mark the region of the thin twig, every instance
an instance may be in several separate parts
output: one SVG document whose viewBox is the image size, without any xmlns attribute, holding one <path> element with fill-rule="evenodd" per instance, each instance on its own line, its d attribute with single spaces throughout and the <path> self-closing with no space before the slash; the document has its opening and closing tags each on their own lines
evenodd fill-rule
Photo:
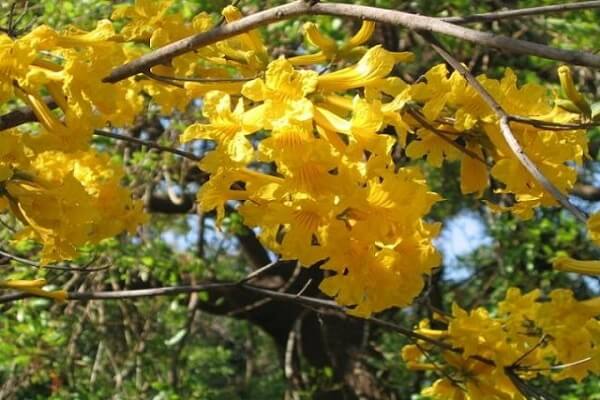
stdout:
<svg viewBox="0 0 600 400">
<path fill-rule="evenodd" d="M 157 81 L 163 83 L 182 89 L 184 89 L 184 85 L 177 82 L 173 82 L 170 78 L 158 75 L 152 73 L 150 69 L 147 70 L 142 73 L 145 75 L 149 78 Z"/>
<path fill-rule="evenodd" d="M 216 83 L 239 82 L 247 82 L 255 79 L 259 77 L 258 75 L 252 77 L 244 78 L 208 78 L 188 77 L 184 77 L 170 76 L 158 74 L 148 71 L 143 73 L 152 78 L 157 80 L 170 81 L 193 82 L 198 83 Z M 182 85 L 178 87 L 183 87 Z M 173 82 L 166 82 L 171 83 Z"/>
<path fill-rule="evenodd" d="M 80 272 L 84 272 L 88 273 L 102 271 L 110 268 L 110 265 L 105 265 L 101 267 L 96 268 L 80 267 L 67 267 L 55 265 L 42 265 L 36 262 L 27 259 L 22 257 L 17 256 L 3 250 L 0 250 L 0 256 L 2 256 L 13 260 L 32 267 L 42 269 L 48 269 L 64 271 Z"/>
<path fill-rule="evenodd" d="M 576 366 L 582 364 L 586 363 L 592 360 L 592 357 L 586 357 L 586 358 L 569 363 L 551 366 L 544 368 L 516 367 L 518 368 L 514 368 L 518 370 L 523 370 L 528 372 L 539 371 L 546 371 L 559 370 L 568 368 Z"/>
<path fill-rule="evenodd" d="M 580 10 L 600 8 L 600 1 L 594 0 L 596 1 L 586 1 L 571 3 L 558 4 L 520 9 L 497 11 L 466 16 L 446 17 L 440 19 L 446 22 L 457 24 L 465 24 L 477 22 L 487 22 L 510 18 L 529 17 L 553 13 L 560 13 L 578 10 Z"/>
<path fill-rule="evenodd" d="M 487 161 L 474 152 L 462 146 L 458 143 L 448 137 L 441 131 L 434 127 L 424 118 L 417 112 L 410 107 L 408 107 L 407 112 L 412 116 L 426 129 L 430 131 L 434 134 L 459 151 L 476 160 L 482 163 L 487 166 Z"/>
<path fill-rule="evenodd" d="M 178 155 L 193 161 L 200 161 L 203 157 L 198 156 L 193 153 L 186 151 L 170 147 L 160 145 L 154 142 L 137 138 L 131 136 L 123 135 L 111 132 L 100 130 L 95 130 L 94 135 L 106 137 L 138 144 L 144 146 L 158 150 L 161 152 L 166 152 Z"/>
<path fill-rule="evenodd" d="M 555 130 L 559 131 L 564 130 L 570 130 L 589 129 L 600 126 L 600 122 L 592 122 L 576 124 L 572 123 L 559 123 L 548 121 L 541 120 L 529 117 L 514 115 L 509 115 L 508 117 L 510 121 L 518 122 L 531 125 L 542 129 L 549 130 Z"/>
<path fill-rule="evenodd" d="M 285 301 L 299 304 L 315 310 L 322 307 L 327 310 L 339 312 L 345 318 L 349 317 L 364 320 L 364 318 L 351 316 L 346 313 L 348 309 L 339 305 L 335 301 L 282 292 L 261 287 L 245 284 L 241 285 L 237 282 L 220 282 L 195 285 L 164 287 L 130 290 L 121 290 L 90 292 L 68 292 L 67 301 L 112 300 L 118 300 L 165 296 L 194 293 L 230 287 L 239 286 L 249 291 L 267 296 L 279 301 Z M 396 324 L 373 317 L 366 319 L 377 325 L 388 328 L 413 339 L 422 341 L 449 351 L 460 354 L 463 350 L 454 347 L 450 344 L 428 337 Z M 0 304 L 9 303 L 22 299 L 36 296 L 26 293 L 14 293 L 8 295 L 0 296 Z M 495 364 L 492 360 L 476 355 L 469 357 L 483 363 L 494 366 Z"/>
<path fill-rule="evenodd" d="M 507 366 L 504 370 L 505 373 L 509 378 L 512 383 L 517 389 L 526 399 L 535 400 L 557 400 L 553 395 L 548 394 L 523 380 L 514 370 Z"/>
<path fill-rule="evenodd" d="M 512 363 L 511 368 L 515 368 L 519 367 L 521 362 L 538 348 L 544 343 L 547 337 L 548 336 L 544 333 L 535 345 L 526 351 L 516 360 Z"/>
<path fill-rule="evenodd" d="M 276 261 L 265 265 L 255 270 L 250 273 L 245 277 L 237 282 L 239 283 L 237 284 L 243 284 L 262 275 L 268 271 L 280 265 L 280 261 Z"/>
</svg>

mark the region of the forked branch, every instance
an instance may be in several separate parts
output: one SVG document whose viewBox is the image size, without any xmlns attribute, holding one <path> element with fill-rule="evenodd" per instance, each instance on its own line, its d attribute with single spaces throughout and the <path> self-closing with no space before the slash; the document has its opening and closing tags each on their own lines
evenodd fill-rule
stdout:
<svg viewBox="0 0 600 400">
<path fill-rule="evenodd" d="M 566 63 L 600 68 L 600 56 L 590 53 L 565 50 L 487 32 L 483 32 L 453 24 L 437 18 L 413 14 L 400 11 L 359 5 L 332 3 L 314 3 L 304 0 L 297 0 L 291 3 L 265 10 L 248 16 L 228 24 L 218 26 L 211 30 L 188 37 L 172 43 L 116 68 L 102 81 L 113 83 L 144 72 L 157 65 L 167 63 L 173 58 L 197 49 L 271 23 L 303 15 L 328 15 L 372 20 L 377 22 L 403 26 L 409 29 L 444 34 L 484 46 L 495 48 L 518 54 L 533 55 Z"/>
<path fill-rule="evenodd" d="M 569 201 L 568 197 L 563 193 L 543 174 L 532 160 L 528 156 L 514 135 L 510 126 L 511 117 L 473 75 L 470 71 L 448 52 L 430 32 L 419 32 L 431 45 L 437 53 L 457 71 L 461 74 L 468 83 L 481 97 L 485 102 L 493 111 L 499 119 L 499 127 L 504 138 L 514 155 L 521 164 L 543 188 L 565 208 L 571 212 L 578 220 L 585 224 L 587 223 L 587 215 L 581 210 Z"/>
</svg>

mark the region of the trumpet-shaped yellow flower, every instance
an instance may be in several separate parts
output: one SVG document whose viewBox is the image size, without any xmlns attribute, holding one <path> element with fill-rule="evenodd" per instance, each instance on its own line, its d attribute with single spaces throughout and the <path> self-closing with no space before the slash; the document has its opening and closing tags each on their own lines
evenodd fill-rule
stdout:
<svg viewBox="0 0 600 400">
<path fill-rule="evenodd" d="M 427 81 L 418 83 L 412 86 L 411 94 L 414 101 L 424 102 L 423 111 L 423 115 L 430 121 L 434 121 L 440 114 L 451 94 L 451 83 L 447 76 L 448 72 L 445 64 L 440 64 L 427 71 L 424 76 Z"/>
<path fill-rule="evenodd" d="M 352 61 L 357 58 L 363 55 L 366 50 L 364 47 L 358 47 L 370 39 L 375 29 L 375 22 L 366 20 L 363 21 L 359 30 L 348 40 L 339 47 L 336 41 L 320 32 L 318 26 L 311 22 L 306 23 L 303 27 L 306 40 L 313 46 L 320 50 L 316 53 L 297 56 L 290 58 L 290 62 L 295 65 L 319 64 L 329 60 L 334 61 L 339 59 L 343 59 Z"/>
<path fill-rule="evenodd" d="M 412 60 L 414 55 L 408 52 L 398 53 L 390 52 L 384 49 L 380 46 L 375 46 L 367 51 L 357 64 L 337 71 L 324 74 L 318 77 L 318 89 L 324 91 L 342 91 L 370 85 L 387 76 L 392 70 L 395 64 Z"/>
<path fill-rule="evenodd" d="M 132 231 L 146 219 L 141 202 L 132 200 L 128 190 L 120 185 L 124 173 L 111 162 L 107 155 L 101 155 L 92 151 L 69 153 L 47 151 L 35 154 L 31 148 L 25 146 L 21 137 L 10 133 L 3 133 L 0 137 L 0 143 L 4 142 L 10 144 L 17 150 L 9 153 L 10 147 L 0 149 L 0 166 L 8 165 L 11 171 L 0 184 L 0 199 L 23 224 L 24 228 L 17 234 L 16 239 L 33 239 L 41 242 L 44 246 L 41 255 L 42 264 L 61 260 L 74 258 L 78 247 L 88 243 L 94 243 L 127 230 Z"/>
<path fill-rule="evenodd" d="M 25 77 L 28 66 L 32 63 L 35 58 L 35 52 L 33 48 L 27 45 L 27 43 L 19 40 L 15 41 L 5 34 L 0 34 L 0 103 L 4 103 L 8 101 L 14 93 L 14 81 L 20 82 Z"/>
<path fill-rule="evenodd" d="M 260 35 L 259 31 L 255 30 L 251 30 L 236 37 L 241 43 L 243 49 L 249 50 L 258 58 L 257 67 L 259 69 L 266 66 L 269 58 L 267 52 L 267 50 Z M 240 10 L 236 6 L 229 5 L 222 10 L 222 14 L 228 23 L 241 19 L 243 16 Z M 249 59 L 250 63 L 252 63 Z"/>
<path fill-rule="evenodd" d="M 442 133 L 435 133 L 430 130 L 425 128 L 418 129 L 417 134 L 420 140 L 414 140 L 407 146 L 406 151 L 407 156 L 413 159 L 417 159 L 426 156 L 429 164 L 435 167 L 440 167 L 445 159 L 449 161 L 460 159 L 462 155 L 458 149 L 449 142 L 454 139 Z"/>
<path fill-rule="evenodd" d="M 171 31 L 177 31 L 176 26 L 176 22 L 182 23 L 181 17 L 176 14 L 168 16 L 166 15 L 168 8 L 172 5 L 172 0 L 161 0 L 157 1 L 151 0 L 136 0 L 134 5 L 122 5 L 116 8 L 111 17 L 113 19 L 128 19 L 129 21 L 122 30 L 121 34 L 129 40 L 146 40 L 153 45 L 159 46 L 165 43 L 164 35 Z M 162 36 L 163 40 L 159 40 Z"/>
</svg>

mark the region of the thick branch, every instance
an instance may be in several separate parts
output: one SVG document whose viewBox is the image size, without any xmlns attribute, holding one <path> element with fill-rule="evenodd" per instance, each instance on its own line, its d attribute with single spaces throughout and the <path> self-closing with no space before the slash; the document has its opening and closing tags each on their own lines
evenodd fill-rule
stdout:
<svg viewBox="0 0 600 400">
<path fill-rule="evenodd" d="M 574 3 L 557 4 L 551 5 L 527 8 L 511 10 L 496 11 L 487 13 L 477 14 L 469 16 L 462 16 L 442 18 L 445 22 L 457 24 L 464 24 L 476 22 L 489 22 L 503 19 L 525 17 L 537 16 L 545 14 L 558 13 L 580 10 L 600 8 L 600 1 L 594 0 L 596 1 L 585 1 Z"/>
<path fill-rule="evenodd" d="M 111 300 L 118 300 L 177 295 L 194 293 L 208 291 L 223 288 L 238 286 L 237 282 L 231 283 L 215 283 L 187 286 L 162 287 L 146 289 L 88 292 L 69 292 L 67 297 L 68 301 Z M 346 317 L 346 309 L 338 304 L 334 301 L 290 293 L 287 293 L 246 284 L 242 284 L 241 287 L 248 291 L 272 298 L 275 300 L 295 303 L 312 308 L 317 307 L 323 307 L 331 311 L 343 312 Z M 420 334 L 416 333 L 411 330 L 386 321 L 375 318 L 369 319 L 379 325 L 393 329 L 402 334 L 437 345 L 448 350 L 453 350 L 452 346 Z M 6 303 L 33 296 L 25 294 L 12 294 L 0 297 L 0 303 Z"/>
<path fill-rule="evenodd" d="M 195 35 L 170 44 L 129 63 L 116 68 L 103 81 L 116 82 L 139 73 L 150 73 L 150 68 L 199 47 L 205 46 L 267 24 L 302 14 L 326 14 L 370 19 L 386 23 L 405 26 L 410 29 L 418 29 L 442 33 L 484 45 L 523 54 L 529 54 L 574 64 L 593 66 L 600 66 L 600 57 L 591 54 L 557 49 L 551 47 L 460 27 L 451 24 L 464 24 L 474 22 L 480 22 L 577 10 L 600 8 L 600 1 L 589 1 L 493 12 L 466 16 L 438 18 L 416 15 L 403 12 L 356 5 L 330 4 L 319 4 L 311 6 L 308 1 L 297 0 L 296 2 L 266 10 L 227 25 L 219 25 L 213 30 Z M 30 108 L 24 107 L 0 116 L 0 131 L 15 127 L 24 123 L 36 121 L 36 117 Z M 46 104 L 52 109 L 57 107 L 56 103 L 50 99 Z"/>
<path fill-rule="evenodd" d="M 21 125 L 25 123 L 37 121 L 35 114 L 31 108 L 27 107 L 22 107 L 14 110 L 3 115 L 0 115 L 0 131 L 2 131 Z M 44 101 L 49 108 L 50 109 L 54 109 L 58 107 L 57 103 L 50 97 L 46 97 Z"/>
<path fill-rule="evenodd" d="M 404 26 L 410 29 L 444 34 L 485 46 L 520 54 L 532 55 L 572 64 L 596 67 L 600 67 L 600 56 L 592 54 L 559 49 L 544 45 L 462 27 L 444 21 L 437 18 L 417 15 L 399 11 L 365 6 L 333 3 L 321 3 L 313 4 L 309 1 L 298 0 L 291 3 L 259 12 L 228 24 L 219 26 L 207 32 L 200 33 L 180 40 L 146 54 L 139 58 L 116 68 L 102 81 L 113 83 L 147 71 L 154 66 L 169 62 L 172 58 L 189 52 L 197 48 L 211 44 L 264 25 L 302 15 L 328 15 L 367 19 L 378 22 Z"/>
<path fill-rule="evenodd" d="M 160 195 L 156 194 L 149 196 L 146 206 L 147 206 L 149 212 L 153 213 L 170 214 L 188 214 L 193 210 L 195 203 L 195 196 L 186 193 L 182 198 L 182 202 L 178 204 L 173 203 L 169 197 L 165 195 Z"/>
<path fill-rule="evenodd" d="M 600 201 L 600 188 L 592 185 L 577 183 L 571 191 L 571 194 L 585 200 L 590 201 Z"/>
</svg>

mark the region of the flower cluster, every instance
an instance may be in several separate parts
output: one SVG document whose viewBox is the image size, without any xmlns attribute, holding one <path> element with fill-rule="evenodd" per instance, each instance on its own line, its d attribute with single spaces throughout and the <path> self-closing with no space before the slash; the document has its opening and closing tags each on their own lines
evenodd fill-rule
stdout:
<svg viewBox="0 0 600 400">
<path fill-rule="evenodd" d="M 358 315 L 367 315 L 390 307 L 408 305 L 423 287 L 423 278 L 441 262 L 432 242 L 440 227 L 423 219 L 440 196 L 429 192 L 417 167 L 401 167 L 392 155 L 402 153 L 414 160 L 424 157 L 436 168 L 445 160 L 462 162 L 461 191 L 481 195 L 488 189 L 491 175 L 502 187 L 496 190 L 505 203 L 492 207 L 529 217 L 536 206 L 556 204 L 553 198 L 526 172 L 505 143 L 494 113 L 458 73 L 449 74 L 444 64 L 431 68 L 420 82 L 411 85 L 391 74 L 397 64 L 410 61 L 413 54 L 390 52 L 379 46 L 368 48 L 361 46 L 373 32 L 373 23 L 366 20 L 357 34 L 342 45 L 318 31 L 314 24 L 304 25 L 308 42 L 319 49 L 317 53 L 273 60 L 267 65 L 265 76 L 223 91 L 208 91 L 202 100 L 205 121 L 188 127 L 180 141 L 209 140 L 216 143 L 216 150 L 209 152 L 199 166 L 212 176 L 197 195 L 201 211 L 215 210 L 220 221 L 230 200 L 242 203 L 238 210 L 248 226 L 256 228 L 264 245 L 286 259 L 298 259 L 305 267 L 326 259 L 321 268 L 334 272 L 321 283 L 321 289 Z M 522 123 L 513 127 L 527 154 L 536 161 L 554 184 L 566 192 L 575 182 L 574 164 L 580 163 L 588 148 L 584 131 L 546 131 Z M 573 121 L 577 115 L 552 104 L 543 87 L 531 84 L 518 88 L 515 74 L 509 69 L 501 80 L 478 78 L 508 112 L 555 122 Z M 355 63 L 331 72 L 323 64 L 358 59 Z"/>
<path fill-rule="evenodd" d="M 428 190 L 422 175 L 416 168 L 396 168 L 390 154 L 396 140 L 394 136 L 378 134 L 388 123 L 387 117 L 404 103 L 404 92 L 398 93 L 390 102 L 370 101 L 362 97 L 346 98 L 336 94 L 352 88 L 377 88 L 387 76 L 396 62 L 409 58 L 409 54 L 388 52 L 379 46 L 367 51 L 356 66 L 321 75 L 309 70 L 296 70 L 291 62 L 282 58 L 270 63 L 264 77 L 247 82 L 241 89 L 242 96 L 234 105 L 230 95 L 215 91 L 208 93 L 204 100 L 204 115 L 209 122 L 191 125 L 182 136 L 182 140 L 206 139 L 216 141 L 218 146 L 201 161 L 200 167 L 211 173 L 211 179 L 199 192 L 199 203 L 202 210 L 217 209 L 218 220 L 224 215 L 225 204 L 230 200 L 244 201 L 238 209 L 247 225 L 259 228 L 262 243 L 286 259 L 298 259 L 305 267 L 327 258 L 322 268 L 335 272 L 321 283 L 321 289 L 342 304 L 352 306 L 354 314 L 365 315 L 390 307 L 408 305 L 424 286 L 421 275 L 428 273 L 440 263 L 440 257 L 430 241 L 439 231 L 438 224 L 428 224 L 422 218 L 440 197 Z M 349 107 L 340 111 L 327 98 Z"/>
<path fill-rule="evenodd" d="M 411 159 L 425 155 L 432 166 L 439 166 L 443 160 L 461 160 L 461 188 L 463 193 L 483 193 L 489 185 L 488 167 L 480 157 L 485 154 L 491 166 L 489 173 L 502 187 L 494 192 L 513 196 L 503 202 L 511 201 L 511 204 L 494 205 L 493 209 L 508 210 L 524 218 L 529 218 L 536 207 L 557 205 L 555 199 L 541 187 L 513 154 L 502 136 L 496 116 L 477 93 L 457 71 L 448 76 L 445 65 L 438 65 L 424 74 L 425 82 L 414 84 L 411 96 L 412 100 L 423 104 L 422 114 L 429 124 L 416 129 L 419 140 L 411 142 L 406 150 Z M 587 138 L 584 130 L 561 130 L 541 129 L 527 123 L 512 123 L 512 129 L 523 150 L 557 188 L 565 193 L 573 187 L 576 179 L 576 171 L 573 164 L 580 165 L 587 152 Z M 515 74 L 508 68 L 500 81 L 483 76 L 478 77 L 479 82 L 509 114 L 555 123 L 575 122 L 580 116 L 553 103 L 542 85 L 529 84 L 518 88 Z M 456 144 L 462 141 L 464 145 L 462 152 Z"/>
<path fill-rule="evenodd" d="M 77 247 L 90 243 L 94 243 L 127 230 L 132 231 L 145 220 L 141 202 L 132 200 L 129 191 L 120 185 L 124 173 L 106 155 L 90 150 L 67 153 L 57 150 L 36 151 L 36 141 L 32 147 L 22 135 L 12 132 L 3 132 L 0 137 L 0 212 L 10 210 L 22 223 L 24 227 L 14 239 L 33 239 L 42 243 L 41 262 L 45 264 L 55 261 L 75 258 Z"/>
<path fill-rule="evenodd" d="M 448 349 L 434 355 L 435 349 L 430 343 L 420 340 L 401 349 L 403 357 L 410 369 L 435 371 L 443 376 L 423 391 L 424 395 L 437 399 L 522 399 L 523 383 L 540 375 L 545 375 L 556 381 L 571 378 L 579 381 L 591 373 L 597 374 L 600 370 L 600 360 L 598 356 L 600 349 L 600 322 L 595 317 L 600 314 L 600 298 L 577 302 L 570 290 L 558 289 L 551 292 L 548 299 L 542 299 L 539 289 L 523 295 L 518 288 L 510 288 L 494 316 L 482 307 L 468 312 L 454 303 L 451 316 L 439 316 L 435 324 L 444 325 L 444 329 L 431 329 L 429 320 L 422 321 L 415 332 L 449 345 Z"/>
<path fill-rule="evenodd" d="M 180 141 L 209 140 L 217 145 L 199 164 L 211 176 L 197 195 L 201 211 L 215 210 L 220 221 L 227 206 L 236 206 L 247 225 L 256 229 L 264 245 L 285 259 L 297 259 L 306 267 L 320 261 L 321 268 L 330 271 L 320 288 L 356 314 L 365 316 L 392 306 L 407 306 L 423 287 L 423 277 L 439 265 L 441 258 L 431 242 L 441 227 L 425 218 L 440 196 L 430 191 L 415 161 L 424 157 L 435 168 L 445 161 L 461 161 L 461 192 L 484 196 L 494 178 L 498 203 L 491 206 L 529 218 L 536 207 L 555 205 L 555 201 L 527 172 L 511 152 L 500 133 L 496 116 L 458 73 L 449 74 L 444 64 L 433 67 L 412 85 L 393 75 L 395 69 L 412 60 L 413 54 L 365 46 L 374 31 L 374 22 L 365 20 L 357 33 L 341 44 L 321 32 L 314 23 L 305 24 L 306 39 L 316 52 L 272 59 L 258 31 L 253 30 L 178 56 L 137 76 L 109 84 L 102 81 L 113 68 L 165 44 L 214 27 L 213 17 L 202 12 L 189 21 L 170 8 L 172 1 L 136 0 L 133 5 L 118 5 L 111 18 L 122 28 L 116 30 L 111 20 L 101 20 L 91 32 L 72 28 L 59 32 L 44 25 L 17 39 L 0 34 L 0 103 L 29 105 L 39 121 L 39 129 L 0 131 L 0 210 L 13 213 L 25 227 L 16 238 L 31 238 L 43 243 L 42 263 L 75 257 L 77 247 L 132 229 L 146 219 L 140 204 L 120 185 L 123 171 L 89 144 L 95 128 L 126 128 L 151 100 L 165 114 L 184 109 L 193 100 L 202 105 L 205 119 L 185 129 Z M 508 112 L 550 123 L 574 122 L 586 113 L 584 101 L 573 85 L 568 69 L 561 68 L 559 75 L 568 100 L 551 98 L 543 87 L 530 84 L 518 88 L 515 74 L 508 69 L 501 80 L 480 76 L 479 81 Z M 559 190 L 566 192 L 575 184 L 575 169 L 587 152 L 586 136 L 582 130 L 546 130 L 524 122 L 511 125 L 525 152 Z M 230 5 L 222 11 L 225 24 L 242 18 L 242 13 Z"/>
</svg>

